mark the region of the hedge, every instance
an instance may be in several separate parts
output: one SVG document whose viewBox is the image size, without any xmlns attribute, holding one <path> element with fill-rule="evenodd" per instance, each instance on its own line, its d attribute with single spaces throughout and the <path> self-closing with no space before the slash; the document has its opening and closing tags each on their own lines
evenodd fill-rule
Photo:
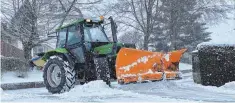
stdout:
<svg viewBox="0 0 235 103">
<path fill-rule="evenodd" d="M 203 45 L 199 47 L 198 47 L 196 52 L 193 52 L 192 58 L 193 70 L 193 78 L 195 83 L 198 83 L 204 85 L 221 86 L 228 82 L 235 81 L 235 46 L 233 45 Z"/>
</svg>

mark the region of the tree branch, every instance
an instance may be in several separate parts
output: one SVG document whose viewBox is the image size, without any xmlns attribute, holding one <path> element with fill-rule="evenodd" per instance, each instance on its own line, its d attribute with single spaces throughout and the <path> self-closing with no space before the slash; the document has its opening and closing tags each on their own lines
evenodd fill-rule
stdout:
<svg viewBox="0 0 235 103">
<path fill-rule="evenodd" d="M 135 8 L 134 2 L 135 1 L 131 0 L 131 6 L 133 11 L 133 15 L 135 18 L 137 22 L 143 31 L 145 32 L 145 30 L 143 26 L 139 20 L 137 16 L 137 14 Z"/>
<path fill-rule="evenodd" d="M 67 11 L 61 0 L 59 0 L 60 5 L 61 5 L 63 10 L 66 12 Z"/>
<path fill-rule="evenodd" d="M 71 10 L 77 0 L 73 0 L 73 1 L 68 10 L 66 10 L 66 11 L 61 22 L 60 21 L 60 26 L 59 26 L 60 28 L 63 24 L 67 16 Z"/>
</svg>

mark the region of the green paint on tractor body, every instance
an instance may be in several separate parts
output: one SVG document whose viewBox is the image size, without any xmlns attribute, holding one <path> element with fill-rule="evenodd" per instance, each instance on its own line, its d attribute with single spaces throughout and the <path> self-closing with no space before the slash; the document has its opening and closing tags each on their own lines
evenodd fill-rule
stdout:
<svg viewBox="0 0 235 103">
<path fill-rule="evenodd" d="M 47 61 L 45 60 L 49 59 L 49 57 L 56 54 L 67 53 L 69 52 L 64 48 L 57 48 L 53 50 L 47 52 L 43 55 L 42 60 Z"/>
<path fill-rule="evenodd" d="M 95 53 L 104 55 L 105 54 L 109 54 L 113 51 L 112 50 L 114 44 L 113 43 L 109 43 L 109 44 L 102 45 L 94 48 L 92 49 L 91 50 Z M 64 48 L 57 48 L 53 50 L 47 52 L 43 55 L 42 60 L 47 61 L 45 60 L 49 59 L 50 56 L 57 54 L 68 53 L 68 51 Z M 125 45 L 127 44 L 121 43 L 117 43 L 117 47 L 119 48 L 126 47 Z M 114 56 L 118 55 L 116 54 L 112 55 Z M 133 48 L 135 47 L 133 46 L 132 46 Z"/>
<path fill-rule="evenodd" d="M 105 45 L 99 46 L 94 48 L 94 52 L 100 54 L 109 54 L 113 51 L 112 50 L 114 44 L 112 43 L 110 43 Z M 117 43 L 118 48 L 119 47 L 120 47 L 124 46 L 122 44 L 124 43 Z M 115 55 L 116 55 L 116 54 L 115 53 Z"/>
<path fill-rule="evenodd" d="M 92 48 L 93 52 L 100 54 L 110 54 L 112 52 L 113 44 L 114 43 L 110 43 L 108 44 L 96 47 L 93 49 Z M 42 60 L 47 61 L 45 60 L 49 59 L 49 57 L 56 54 L 67 53 L 69 52 L 64 48 L 57 48 L 53 50 L 47 52 L 43 55 Z M 121 48 L 122 47 L 124 46 L 123 43 L 117 43 L 117 46 Z"/>
</svg>

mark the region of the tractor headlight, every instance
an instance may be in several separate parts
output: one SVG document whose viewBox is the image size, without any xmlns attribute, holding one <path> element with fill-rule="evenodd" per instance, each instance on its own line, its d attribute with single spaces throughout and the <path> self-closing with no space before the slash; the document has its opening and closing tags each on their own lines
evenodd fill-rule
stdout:
<svg viewBox="0 0 235 103">
<path fill-rule="evenodd" d="M 103 21 L 104 20 L 104 16 L 100 16 L 100 21 Z"/>
<path fill-rule="evenodd" d="M 100 16 L 98 17 L 97 17 L 89 19 L 85 19 L 85 22 L 88 23 L 103 23 L 104 19 L 104 16 Z"/>
<path fill-rule="evenodd" d="M 86 22 L 91 22 L 91 19 L 86 19 Z"/>
</svg>

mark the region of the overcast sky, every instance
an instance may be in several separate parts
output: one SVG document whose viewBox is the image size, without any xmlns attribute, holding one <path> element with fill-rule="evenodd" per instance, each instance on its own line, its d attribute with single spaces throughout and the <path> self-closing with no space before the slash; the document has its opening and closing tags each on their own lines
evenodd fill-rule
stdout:
<svg viewBox="0 0 235 103">
<path fill-rule="evenodd" d="M 209 42 L 218 43 L 226 43 L 235 44 L 235 7 L 234 8 L 234 12 L 230 13 L 229 16 L 230 19 L 229 19 L 224 22 L 222 22 L 217 25 L 210 25 L 208 31 L 213 33 L 211 35 L 212 40 Z M 233 5 L 235 6 L 235 0 L 232 2 L 230 2 L 232 6 Z"/>
<path fill-rule="evenodd" d="M 212 32 L 211 37 L 212 38 L 211 42 L 226 43 L 231 43 L 235 44 L 235 12 L 233 13 L 231 13 L 230 18 L 231 19 L 224 21 L 226 22 L 221 22 L 221 23 L 217 25 L 209 26 L 209 27 L 208 31 L 211 32 Z"/>
</svg>

